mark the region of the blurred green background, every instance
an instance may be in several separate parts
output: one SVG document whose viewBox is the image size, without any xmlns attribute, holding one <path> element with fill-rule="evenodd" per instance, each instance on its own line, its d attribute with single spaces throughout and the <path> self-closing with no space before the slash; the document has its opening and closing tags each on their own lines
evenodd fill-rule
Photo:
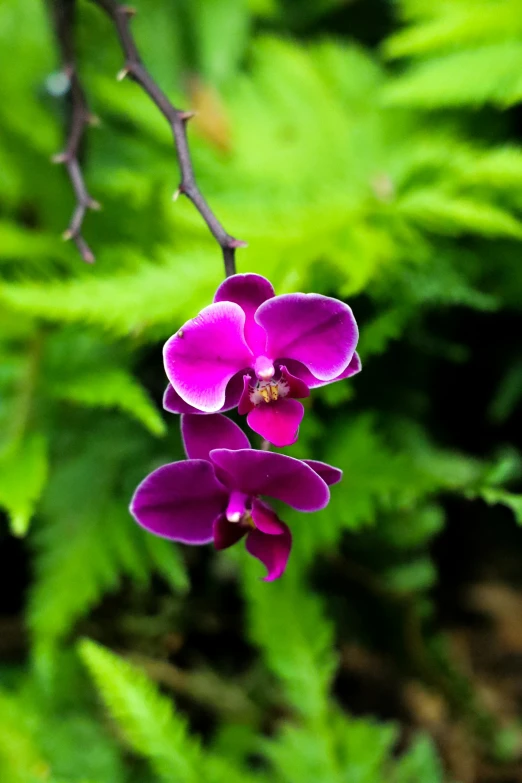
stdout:
<svg viewBox="0 0 522 783">
<path fill-rule="evenodd" d="M 133 27 L 145 64 L 177 105 L 198 110 L 188 131 L 198 183 L 228 231 L 249 244 L 237 253 L 238 269 L 269 276 L 278 293 L 313 290 L 348 300 L 360 324 L 363 372 L 352 380 L 312 392 L 299 441 L 288 453 L 325 460 L 345 470 L 328 509 L 313 516 L 284 512 L 294 532 L 294 549 L 284 579 L 269 585 L 258 580 L 264 570 L 239 547 L 223 553 L 174 545 L 143 533 L 127 512 L 136 483 L 159 464 L 181 458 L 178 419 L 160 410 L 165 380 L 160 352 L 165 339 L 210 300 L 223 275 L 221 254 L 196 211 L 184 198 L 171 202 L 179 175 L 168 125 L 135 83 L 114 79 L 123 62 L 113 28 L 94 3 L 79 1 L 77 27 L 80 72 L 91 110 L 101 122 L 88 130 L 81 157 L 89 190 L 104 210 L 87 214 L 84 233 L 98 260 L 93 267 L 82 263 L 73 244 L 60 241 L 74 208 L 70 182 L 50 158 L 62 149 L 68 102 L 60 93 L 60 60 L 46 7 L 36 0 L 3 0 L 0 4 L 0 674 L 0 782 L 7 783 L 515 783 L 522 780 L 522 504 L 521 486 L 522 302 L 522 0 L 138 0 Z"/>
</svg>

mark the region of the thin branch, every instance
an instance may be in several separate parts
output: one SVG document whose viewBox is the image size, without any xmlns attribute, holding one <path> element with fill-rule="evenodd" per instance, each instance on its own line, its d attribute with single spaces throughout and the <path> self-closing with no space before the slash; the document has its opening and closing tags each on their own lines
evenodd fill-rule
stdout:
<svg viewBox="0 0 522 783">
<path fill-rule="evenodd" d="M 186 126 L 193 113 L 177 109 L 158 86 L 143 65 L 137 46 L 130 28 L 130 19 L 135 13 L 134 9 L 119 4 L 113 0 L 90 0 L 108 15 L 116 30 L 125 59 L 124 66 L 117 78 L 122 79 L 127 76 L 140 85 L 167 120 L 171 128 L 180 168 L 181 182 L 173 198 L 181 194 L 187 196 L 201 215 L 222 250 L 226 277 L 236 273 L 235 250 L 239 247 L 245 247 L 246 243 L 229 235 L 212 211 L 197 186 L 189 151 Z"/>
<path fill-rule="evenodd" d="M 65 150 L 53 157 L 53 162 L 64 164 L 73 188 L 76 204 L 69 226 L 63 235 L 64 240 L 73 239 L 84 261 L 92 264 L 96 258 L 81 233 L 85 215 L 88 209 L 99 209 L 100 205 L 88 194 L 80 163 L 80 150 L 85 130 L 92 120 L 83 88 L 77 74 L 74 34 L 76 0 L 51 0 L 57 40 L 60 50 L 63 70 L 69 82 L 68 97 L 70 108 L 70 118 Z"/>
</svg>

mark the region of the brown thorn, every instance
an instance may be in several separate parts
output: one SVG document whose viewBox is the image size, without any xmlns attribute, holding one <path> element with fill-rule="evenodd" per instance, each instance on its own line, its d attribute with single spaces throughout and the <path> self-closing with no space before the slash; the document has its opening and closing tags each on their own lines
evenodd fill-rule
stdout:
<svg viewBox="0 0 522 783">
<path fill-rule="evenodd" d="M 235 249 L 240 248 L 244 248 L 248 247 L 248 243 L 242 240 L 232 238 L 228 241 L 227 246 L 230 248 Z"/>
<path fill-rule="evenodd" d="M 58 153 L 51 156 L 51 162 L 55 164 L 63 164 L 69 161 L 69 156 L 67 152 L 60 152 L 62 153 Z"/>
</svg>

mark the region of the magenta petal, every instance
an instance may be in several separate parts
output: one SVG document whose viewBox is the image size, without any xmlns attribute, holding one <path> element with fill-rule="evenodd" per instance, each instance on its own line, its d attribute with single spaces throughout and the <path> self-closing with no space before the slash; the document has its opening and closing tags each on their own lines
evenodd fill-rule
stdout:
<svg viewBox="0 0 522 783">
<path fill-rule="evenodd" d="M 309 388 L 303 380 L 289 372 L 289 371 L 285 365 L 280 365 L 281 377 L 288 387 L 288 396 L 292 398 L 306 398 L 310 396 L 310 392 Z"/>
<path fill-rule="evenodd" d="M 239 426 L 230 419 L 221 414 L 200 415 L 184 414 L 181 418 L 181 430 L 185 451 L 189 459 L 202 459 L 209 460 L 210 451 L 217 448 L 223 448 L 233 450 L 251 448 L 248 439 Z"/>
<path fill-rule="evenodd" d="M 253 499 L 252 504 L 251 514 L 255 527 L 265 534 L 270 535 L 279 535 L 284 532 L 286 525 L 279 519 L 277 515 L 269 505 L 258 499 Z"/>
<path fill-rule="evenodd" d="M 204 412 L 211 413 L 217 411 L 224 407 L 227 384 L 236 373 L 253 364 L 254 358 L 244 339 L 243 331 L 245 315 L 239 305 L 229 302 L 219 302 L 204 308 L 197 317 L 188 322 L 174 335 L 166 343 L 163 351 L 166 374 L 175 390 L 185 402 Z"/>
<path fill-rule="evenodd" d="M 226 279 L 218 288 L 214 298 L 214 302 L 228 301 L 237 303 L 242 308 L 246 315 L 245 328 L 245 338 L 254 355 L 264 354 L 266 345 L 266 332 L 254 319 L 255 312 L 262 303 L 269 299 L 274 297 L 274 291 L 270 282 L 264 277 L 254 274 L 237 274 Z"/>
<path fill-rule="evenodd" d="M 223 514 L 215 520 L 213 528 L 214 546 L 217 550 L 222 550 L 230 547 L 238 541 L 248 532 L 248 528 L 237 523 L 230 523 Z"/>
<path fill-rule="evenodd" d="M 359 356 L 357 352 L 355 352 L 349 364 L 345 370 L 338 376 L 333 380 L 341 380 L 352 376 L 360 372 L 362 368 L 362 364 Z"/>
<path fill-rule="evenodd" d="M 227 502 L 228 494 L 216 478 L 211 463 L 201 460 L 193 460 L 168 464 L 159 468 L 146 477 L 136 490 L 131 502 L 130 511 L 138 523 L 150 532 L 163 537 L 189 544 L 204 544 L 213 540 L 213 523 L 217 516 L 223 512 Z"/>
<path fill-rule="evenodd" d="M 163 398 L 163 408 L 170 413 L 178 414 L 189 413 L 206 415 L 201 411 L 185 402 L 177 393 L 170 383 L 166 389 Z M 243 388 L 243 377 L 240 372 L 231 379 L 227 385 L 225 395 L 225 402 L 220 411 L 227 411 L 237 407 L 240 399 Z"/>
<path fill-rule="evenodd" d="M 329 486 L 339 483 L 342 479 L 343 473 L 341 470 L 323 462 L 312 460 L 303 460 L 303 462 L 311 467 L 325 482 Z"/>
<path fill-rule="evenodd" d="M 210 452 L 211 461 L 220 468 L 220 477 L 229 488 L 239 490 L 250 496 L 264 495 L 278 499 L 298 510 L 309 512 L 324 508 L 328 503 L 330 496 L 328 486 L 316 472 L 302 461 L 282 454 L 251 449 L 234 451 L 221 449 Z"/>
<path fill-rule="evenodd" d="M 165 391 L 163 398 L 163 409 L 169 412 L 176 414 L 188 413 L 201 414 L 199 410 L 185 402 L 174 389 L 170 383 L 169 383 Z"/>
<path fill-rule="evenodd" d="M 289 371 L 304 382 L 310 389 L 321 387 L 333 382 L 343 380 L 356 374 L 361 371 L 361 359 L 356 351 L 347 367 L 336 377 L 328 381 L 321 380 L 317 378 L 300 362 L 290 359 L 284 360 L 287 366 Z"/>
<path fill-rule="evenodd" d="M 254 403 L 250 400 L 250 387 L 251 375 L 243 375 L 243 388 L 241 396 L 238 403 L 238 412 L 240 415 L 244 415 L 248 413 L 254 407 Z"/>
<path fill-rule="evenodd" d="M 248 552 L 262 562 L 267 569 L 267 574 L 264 578 L 264 581 L 272 581 L 278 578 L 284 573 L 290 554 L 292 542 L 292 537 L 289 529 L 284 523 L 280 523 L 284 529 L 282 533 L 278 535 L 268 535 L 256 529 L 251 531 L 248 535 L 246 541 L 246 548 Z"/>
<path fill-rule="evenodd" d="M 252 430 L 277 447 L 281 448 L 297 442 L 299 426 L 304 415 L 304 406 L 296 400 L 287 398 L 281 398 L 268 403 L 262 402 L 251 410 L 247 417 L 247 422 Z"/>
<path fill-rule="evenodd" d="M 278 296 L 268 300 L 261 305 L 256 314 L 256 321 L 265 328 L 268 336 L 266 355 L 273 360 L 290 358 L 302 362 L 314 376 L 323 381 L 331 381 L 343 371 L 351 360 L 357 344 L 358 336 L 358 328 L 350 307 L 341 301 L 318 294 L 307 294 L 297 293 Z"/>
</svg>

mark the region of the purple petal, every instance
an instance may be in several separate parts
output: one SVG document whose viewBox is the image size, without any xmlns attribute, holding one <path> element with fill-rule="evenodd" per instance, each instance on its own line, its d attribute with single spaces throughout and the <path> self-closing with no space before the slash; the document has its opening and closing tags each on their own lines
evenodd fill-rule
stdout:
<svg viewBox="0 0 522 783">
<path fill-rule="evenodd" d="M 174 335 L 166 343 L 163 350 L 166 374 L 175 390 L 185 402 L 204 412 L 211 413 L 222 409 L 225 404 L 227 384 L 237 372 L 252 365 L 254 358 L 244 339 L 243 330 L 245 315 L 239 305 L 229 302 L 219 302 L 204 308 L 197 317 L 188 322 Z"/>
<path fill-rule="evenodd" d="M 329 381 L 324 381 L 317 378 L 300 362 L 289 359 L 285 360 L 290 372 L 303 381 L 310 389 L 324 386 L 332 382 L 343 380 L 356 374 L 361 371 L 361 361 L 359 355 L 355 352 L 347 367 L 336 377 Z"/>
<path fill-rule="evenodd" d="M 284 573 L 290 554 L 292 542 L 292 537 L 289 529 L 284 523 L 280 523 L 284 528 L 283 532 L 279 535 L 267 535 L 259 530 L 252 530 L 248 535 L 246 541 L 246 548 L 248 552 L 262 562 L 267 569 L 267 574 L 264 578 L 264 581 L 272 581 L 278 578 Z"/>
<path fill-rule="evenodd" d="M 288 398 L 281 398 L 275 401 L 263 402 L 256 406 L 248 413 L 247 422 L 252 430 L 277 447 L 281 448 L 297 442 L 299 426 L 304 415 L 304 406 L 296 400 Z"/>
<path fill-rule="evenodd" d="M 311 468 L 300 460 L 277 453 L 250 449 L 233 451 L 221 449 L 210 452 L 211 461 L 220 468 L 220 477 L 231 490 L 235 489 L 253 497 L 261 495 L 266 495 L 280 500 L 298 510 L 309 512 L 324 508 L 328 503 L 330 495 L 328 487 L 321 477 Z"/>
<path fill-rule="evenodd" d="M 274 291 L 270 282 L 264 277 L 254 274 L 239 274 L 227 278 L 218 288 L 214 298 L 214 302 L 228 301 L 237 303 L 246 314 L 245 329 L 245 338 L 254 355 L 264 354 L 266 345 L 266 332 L 254 319 L 255 312 L 262 303 L 269 299 L 274 297 Z"/>
<path fill-rule="evenodd" d="M 354 353 L 358 338 L 358 328 L 350 307 L 341 301 L 318 294 L 307 294 L 298 293 L 273 297 L 261 305 L 256 314 L 256 321 L 265 328 L 268 336 L 266 355 L 273 360 L 279 359 L 283 362 L 288 358 L 299 361 L 306 366 L 309 371 L 321 381 L 331 381 L 346 369 Z"/>
<path fill-rule="evenodd" d="M 203 412 L 185 402 L 174 389 L 170 383 L 165 390 L 163 401 L 163 408 L 167 411 L 176 414 L 188 413 L 205 415 Z M 219 411 L 227 411 L 237 407 L 240 399 L 243 388 L 243 377 L 241 373 L 237 373 L 229 382 L 226 388 L 225 397 L 225 404 Z"/>
<path fill-rule="evenodd" d="M 243 537 L 248 531 L 248 527 L 235 523 L 230 523 L 223 514 L 215 520 L 213 528 L 214 546 L 217 550 L 229 548 Z"/>
<path fill-rule="evenodd" d="M 329 486 L 339 483 L 342 479 L 343 474 L 342 470 L 320 461 L 310 460 L 303 460 L 303 462 L 311 467 L 325 482 Z"/>
<path fill-rule="evenodd" d="M 310 391 L 308 386 L 303 380 L 289 372 L 289 371 L 285 365 L 280 365 L 281 374 L 281 378 L 288 387 L 288 396 L 292 398 L 306 398 L 310 396 Z"/>
<path fill-rule="evenodd" d="M 251 448 L 248 439 L 239 426 L 222 414 L 199 415 L 185 414 L 181 416 L 181 430 L 185 451 L 189 459 L 209 460 L 210 451 L 217 448 L 223 448 L 233 450 Z"/>
<path fill-rule="evenodd" d="M 240 415 L 244 415 L 248 413 L 254 407 L 254 403 L 252 402 L 250 397 L 251 391 L 250 385 L 251 379 L 251 375 L 243 375 L 243 389 L 238 405 L 238 412 Z"/>
<path fill-rule="evenodd" d="M 258 499 L 252 500 L 252 507 L 251 514 L 254 525 L 258 529 L 263 533 L 269 535 L 281 535 L 287 526 L 279 519 L 277 515 L 269 505 Z"/>
<path fill-rule="evenodd" d="M 167 464 L 152 472 L 137 488 L 131 502 L 130 511 L 138 523 L 150 532 L 163 537 L 189 544 L 204 544 L 213 540 L 213 522 L 225 510 L 228 494 L 216 478 L 211 463 L 201 460 L 194 460 Z"/>
</svg>

